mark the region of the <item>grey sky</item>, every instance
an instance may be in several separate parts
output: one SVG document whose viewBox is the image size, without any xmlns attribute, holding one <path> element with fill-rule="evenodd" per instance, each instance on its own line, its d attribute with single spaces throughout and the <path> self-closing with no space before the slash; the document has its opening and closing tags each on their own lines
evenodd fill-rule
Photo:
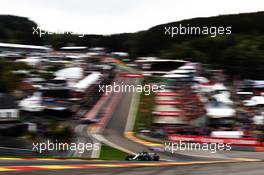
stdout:
<svg viewBox="0 0 264 175">
<path fill-rule="evenodd" d="M 0 14 L 10 14 L 28 17 L 32 20 L 36 22 L 43 28 L 51 31 L 64 30 L 89 34 L 107 34 L 127 32 L 135 32 L 141 30 L 145 30 L 151 27 L 159 24 L 191 18 L 198 17 L 215 16 L 221 14 L 225 14 L 247 12 L 264 11 L 264 1 L 260 0 L 252 0 L 248 1 L 244 0 L 1 0 L 0 5 Z"/>
</svg>

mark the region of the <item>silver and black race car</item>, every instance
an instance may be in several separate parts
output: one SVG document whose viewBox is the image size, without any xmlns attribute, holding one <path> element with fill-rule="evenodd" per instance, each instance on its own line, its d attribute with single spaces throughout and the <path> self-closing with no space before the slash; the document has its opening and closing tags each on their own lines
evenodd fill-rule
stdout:
<svg viewBox="0 0 264 175">
<path fill-rule="evenodd" d="M 155 153 L 153 153 L 143 152 L 145 151 L 141 152 L 135 155 L 129 155 L 124 159 L 130 161 L 136 160 L 134 161 L 159 161 L 159 155 Z"/>
</svg>

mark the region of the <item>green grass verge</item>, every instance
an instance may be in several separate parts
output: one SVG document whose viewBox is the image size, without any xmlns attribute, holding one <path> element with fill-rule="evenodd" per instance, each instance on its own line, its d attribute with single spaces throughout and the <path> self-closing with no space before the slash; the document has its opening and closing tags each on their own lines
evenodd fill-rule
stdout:
<svg viewBox="0 0 264 175">
<path fill-rule="evenodd" d="M 143 129 L 149 130 L 151 129 L 153 122 L 154 114 L 153 116 L 152 112 L 155 106 L 155 95 L 152 91 L 150 94 L 151 95 L 145 95 L 145 93 L 143 91 L 140 95 L 140 100 L 136 117 L 133 130 L 136 134 L 139 134 L 140 130 L 145 130 Z M 159 78 L 155 77 L 146 77 L 143 82 L 143 84 L 155 83 L 159 83 L 163 81 Z"/>
<path fill-rule="evenodd" d="M 100 155 L 99 160 L 124 160 L 127 155 L 128 154 L 124 152 L 114 148 L 106 145 L 102 145 Z M 16 156 L 0 156 L 0 158 L 41 158 L 39 159 L 43 158 L 43 159 L 47 158 L 64 159 L 80 159 L 89 160 L 93 160 L 92 158 L 80 157 L 64 157 L 48 155 L 32 156 L 23 156 L 20 155 Z"/>
<path fill-rule="evenodd" d="M 114 148 L 106 145 L 102 145 L 101 150 L 101 151 L 99 159 L 104 160 L 124 160 L 127 155 L 128 154 L 124 152 Z"/>
<path fill-rule="evenodd" d="M 138 109 L 135 121 L 134 127 L 134 131 L 137 135 L 140 131 L 140 130 L 149 129 L 151 129 L 152 124 L 153 120 L 153 117 L 152 110 L 154 106 L 154 95 L 152 92 L 150 95 L 146 95 L 143 93 L 141 93 L 140 98 L 140 100 Z"/>
</svg>

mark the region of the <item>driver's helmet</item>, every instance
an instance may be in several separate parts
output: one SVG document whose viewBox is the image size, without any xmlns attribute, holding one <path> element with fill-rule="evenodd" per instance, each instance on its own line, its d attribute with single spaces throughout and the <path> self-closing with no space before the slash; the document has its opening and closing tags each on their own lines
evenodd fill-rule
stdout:
<svg viewBox="0 0 264 175">
<path fill-rule="evenodd" d="M 144 155 L 148 155 L 148 152 L 144 151 L 141 153 Z"/>
</svg>

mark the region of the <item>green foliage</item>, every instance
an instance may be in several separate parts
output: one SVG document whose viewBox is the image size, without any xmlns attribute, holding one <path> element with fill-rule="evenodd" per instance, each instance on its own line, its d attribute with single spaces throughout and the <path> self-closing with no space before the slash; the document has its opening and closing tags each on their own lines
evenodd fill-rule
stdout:
<svg viewBox="0 0 264 175">
<path fill-rule="evenodd" d="M 239 37 L 239 42 L 236 44 L 224 50 L 223 49 L 222 58 L 220 65 L 224 68 L 231 74 L 235 75 L 239 75 L 242 77 L 250 78 L 263 79 L 264 65 L 264 51 L 263 47 L 264 35 L 262 36 Z"/>
<path fill-rule="evenodd" d="M 32 21 L 31 22 L 28 18 L 15 16 L 9 15 L 0 15 L 0 42 L 14 43 L 27 44 L 41 44 L 42 41 L 41 38 L 37 36 L 32 34 L 33 32 L 33 27 L 37 27 L 37 24 Z"/>
<path fill-rule="evenodd" d="M 24 63 L 21 63 L 17 62 L 10 64 L 11 63 L 3 59 L 0 59 L 0 91 L 3 92 L 11 92 L 16 89 L 20 82 L 21 82 L 21 78 L 17 75 L 12 72 L 12 71 L 19 70 L 28 70 L 32 68 Z"/>
<path fill-rule="evenodd" d="M 14 74 L 13 73 L 9 71 L 5 71 L 1 70 L 0 75 L 0 91 L 3 92 L 10 92 L 16 88 L 18 84 L 19 80 L 20 81 L 19 77 Z"/>
<path fill-rule="evenodd" d="M 230 75 L 238 76 L 242 78 L 246 78 L 263 79 L 264 65 L 264 46 L 263 48 L 264 35 L 246 35 L 238 34 L 231 37 L 202 38 L 198 38 L 188 41 L 183 42 L 179 44 L 174 45 L 168 49 L 161 51 L 159 55 L 161 58 L 172 59 L 183 59 L 187 60 L 196 61 L 208 64 L 216 65 L 220 68 L 223 68 Z"/>
<path fill-rule="evenodd" d="M 197 18 L 159 25 L 151 28 L 149 30 L 132 33 L 117 34 L 105 36 L 101 35 L 86 35 L 83 37 L 78 37 L 78 35 L 46 35 L 41 38 L 32 35 L 32 27 L 36 26 L 35 22 L 30 21 L 26 18 L 4 15 L 0 15 L 0 42 L 9 42 L 30 44 L 35 43 L 40 43 L 43 45 L 52 45 L 56 50 L 62 46 L 81 45 L 90 47 L 101 46 L 109 49 L 109 51 L 122 51 L 130 53 L 130 58 L 134 59 L 139 56 L 160 56 L 161 58 L 178 59 L 186 59 L 211 64 L 224 68 L 229 74 L 249 78 L 263 78 L 262 72 L 264 71 L 263 57 L 264 43 L 264 25 L 263 21 L 264 17 L 264 12 L 251 13 L 227 15 L 205 18 Z M 168 35 L 163 34 L 165 31 L 164 26 L 179 26 L 179 24 L 193 26 L 208 27 L 213 26 L 224 27 L 231 26 L 232 34 L 227 36 L 219 36 L 212 38 L 210 36 L 192 35 L 182 35 L 172 38 Z"/>
<path fill-rule="evenodd" d="M 173 45 L 168 49 L 162 50 L 159 55 L 160 55 L 161 58 L 166 59 L 183 59 L 191 61 L 197 61 L 206 63 L 207 61 L 207 55 L 204 53 L 195 48 L 194 48 L 188 43 L 184 43 L 182 44 L 177 44 Z M 198 58 L 197 60 L 194 58 Z"/>
<path fill-rule="evenodd" d="M 39 73 L 40 77 L 46 80 L 48 80 L 54 78 L 54 77 L 53 73 L 49 72 L 39 72 L 38 75 Z"/>
<path fill-rule="evenodd" d="M 70 142 L 74 134 L 74 133 L 70 126 L 63 125 L 59 125 L 58 121 L 52 120 L 50 122 L 49 128 L 51 132 L 49 132 L 53 134 L 52 135 L 48 135 L 48 137 L 52 136 L 52 139 L 57 140 L 68 142 Z"/>
<path fill-rule="evenodd" d="M 9 66 L 11 70 L 33 70 L 33 67 L 30 66 L 23 62 L 16 62 L 9 65 Z"/>
</svg>

